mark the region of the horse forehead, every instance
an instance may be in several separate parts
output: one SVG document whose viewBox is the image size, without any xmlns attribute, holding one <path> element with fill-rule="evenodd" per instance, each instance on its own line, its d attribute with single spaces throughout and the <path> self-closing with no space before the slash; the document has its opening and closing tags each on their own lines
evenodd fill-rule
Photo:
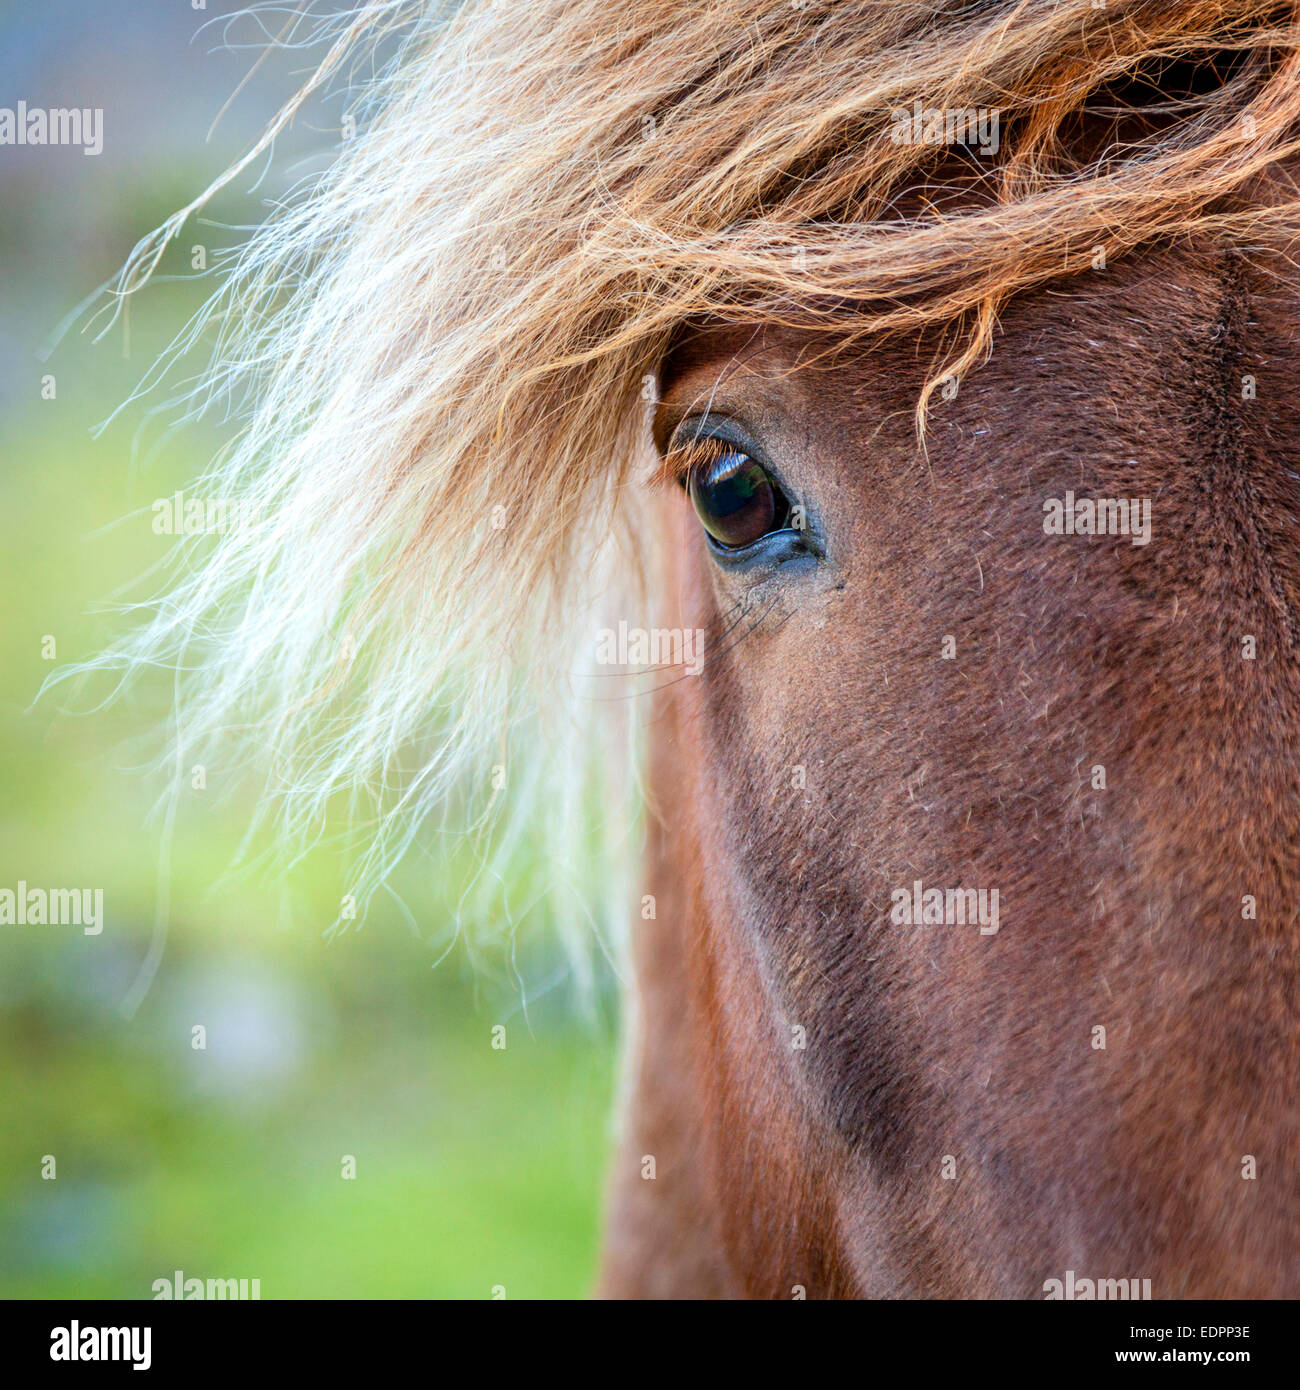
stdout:
<svg viewBox="0 0 1300 1390">
<path fill-rule="evenodd" d="M 677 344 L 660 366 L 660 401 L 674 416 L 713 408 L 741 396 L 755 409 L 796 410 L 805 403 L 809 359 L 818 349 L 818 339 L 809 332 L 788 328 L 761 326 L 721 326 L 696 330 Z"/>
<path fill-rule="evenodd" d="M 1161 250 L 1101 267 L 1007 302 L 999 312 L 1001 331 L 989 362 L 970 376 L 970 384 L 1044 386 L 1043 363 L 1067 377 L 1080 366 L 1113 372 L 1117 389 L 1132 379 L 1133 353 L 1169 353 L 1179 341 L 1197 345 L 1211 337 L 1221 322 L 1229 281 L 1239 289 L 1241 275 L 1227 273 L 1223 254 L 1208 246 Z M 809 408 L 819 414 L 879 416 L 882 411 L 911 411 L 926 377 L 936 371 L 953 342 L 952 333 L 937 329 L 890 339 L 852 339 L 847 332 L 775 324 L 743 325 L 717 324 L 684 332 L 660 365 L 662 401 L 689 410 L 744 394 L 775 410 Z"/>
<path fill-rule="evenodd" d="M 694 330 L 675 345 L 660 367 L 661 392 L 664 399 L 680 399 L 712 390 L 762 386 L 763 391 L 795 400 L 815 390 L 819 397 L 846 375 L 866 375 L 902 356 L 899 344 L 883 344 L 873 347 L 851 342 L 847 333 L 774 324 L 750 326 L 722 325 Z"/>
</svg>

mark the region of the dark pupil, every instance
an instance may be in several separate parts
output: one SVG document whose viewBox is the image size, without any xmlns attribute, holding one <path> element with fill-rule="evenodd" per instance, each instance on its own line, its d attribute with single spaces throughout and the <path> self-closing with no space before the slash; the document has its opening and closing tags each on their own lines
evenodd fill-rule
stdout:
<svg viewBox="0 0 1300 1390">
<path fill-rule="evenodd" d="M 721 545 L 737 549 L 750 544 L 775 528 L 777 523 L 778 493 L 763 467 L 738 451 L 728 450 L 713 462 L 690 475 L 689 492 L 700 521 L 711 536 Z"/>
</svg>

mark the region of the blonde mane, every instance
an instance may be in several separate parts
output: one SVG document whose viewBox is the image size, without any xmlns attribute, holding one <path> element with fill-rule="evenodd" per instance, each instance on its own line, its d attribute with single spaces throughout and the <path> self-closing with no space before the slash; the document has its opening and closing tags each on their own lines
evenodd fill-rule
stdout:
<svg viewBox="0 0 1300 1390">
<path fill-rule="evenodd" d="M 609 790 L 623 803 L 632 784 L 627 702 L 596 701 L 573 675 L 590 643 L 593 604 L 649 602 L 655 571 L 637 520 L 655 372 L 677 333 L 702 319 L 788 324 L 862 336 L 951 329 L 918 411 L 940 380 L 970 371 L 992 348 L 998 309 L 1010 296 L 1156 241 L 1199 234 L 1258 244 L 1290 236 L 1297 201 L 1270 171 L 1298 149 L 1300 45 L 1289 7 L 1243 0 L 951 4 L 906 0 L 475 0 L 463 5 L 372 3 L 344 20 L 320 69 L 267 135 L 283 127 L 305 95 L 399 32 L 401 54 L 354 97 L 361 124 L 326 175 L 250 237 L 198 326 L 216 331 L 208 391 L 251 401 L 240 439 L 206 482 L 212 495 L 238 499 L 254 514 L 171 588 L 117 659 L 178 670 L 177 737 L 188 751 L 239 742 L 271 780 L 266 801 L 286 827 L 319 827 L 337 796 L 375 797 L 359 886 L 377 883 L 428 819 L 456 805 L 465 824 L 505 808 L 515 833 L 556 832 L 559 876 L 580 884 L 591 872 L 579 854 Z M 1239 54 L 1220 84 L 1168 104 L 1159 121 L 1078 154 L 1077 125 L 1115 87 L 1162 62 L 1217 59 Z M 969 158 L 969 198 L 940 204 L 925 194 L 953 149 L 897 138 L 895 112 L 931 108 L 996 110 L 1001 134 L 996 156 Z M 186 220 L 233 172 L 135 249 L 118 291 L 134 292 Z M 595 731 L 594 704 L 625 714 L 608 739 Z M 627 818 L 608 814 L 604 838 L 617 845 Z"/>
</svg>

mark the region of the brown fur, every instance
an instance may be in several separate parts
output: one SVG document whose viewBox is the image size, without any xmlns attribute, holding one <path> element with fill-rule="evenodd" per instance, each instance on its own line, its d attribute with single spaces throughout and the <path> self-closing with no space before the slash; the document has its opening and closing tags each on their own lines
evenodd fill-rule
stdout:
<svg viewBox="0 0 1300 1390">
<path fill-rule="evenodd" d="M 811 339 L 794 331 L 702 331 L 668 363 L 658 437 L 699 400 L 749 427 L 827 524 L 828 558 L 820 568 L 745 581 L 712 565 L 684 501 L 669 499 L 666 527 L 683 572 L 664 619 L 720 629 L 748 602 L 746 635 L 660 695 L 651 778 L 662 816 L 644 891 L 660 894 L 660 920 L 640 924 L 644 1021 L 631 1141 L 621 1160 L 604 1292 L 614 1295 L 890 1296 L 1041 1297 L 1044 1281 L 1065 1273 L 1151 1278 L 1156 1298 L 1300 1294 L 1296 1017 L 1300 867 L 1296 605 L 1300 592 L 1300 396 L 1293 372 L 1295 279 L 1280 283 L 1242 258 L 1204 247 L 1159 253 L 1016 301 L 992 359 L 931 421 L 928 461 L 916 451 L 911 412 L 929 354 L 899 345 L 808 367 Z M 1001 931 L 891 925 L 889 890 L 914 880 L 1002 889 Z M 1042 498 L 1078 494 L 1154 497 L 1152 544 L 1042 534 Z M 661 1156 L 655 1182 L 636 1173 L 642 1154 Z M 1241 659 L 1241 634 L 1257 634 L 1258 659 Z M 1257 897 L 1258 921 L 1242 921 L 1242 894 Z M 1108 790 L 1090 790 L 1094 763 L 1106 765 Z M 791 1024 L 807 1028 L 807 1050 L 791 1049 Z M 1257 400 L 1240 399 L 1244 374 L 1258 378 Z M 946 633 L 957 636 L 957 660 L 939 659 Z M 1259 1179 L 1242 1180 L 1244 1154 L 1257 1156 Z M 1095 1024 L 1108 1029 L 1107 1050 L 1089 1047 Z M 791 789 L 794 765 L 807 767 L 807 791 Z M 956 1181 L 940 1178 L 942 1156 L 956 1158 Z"/>
</svg>

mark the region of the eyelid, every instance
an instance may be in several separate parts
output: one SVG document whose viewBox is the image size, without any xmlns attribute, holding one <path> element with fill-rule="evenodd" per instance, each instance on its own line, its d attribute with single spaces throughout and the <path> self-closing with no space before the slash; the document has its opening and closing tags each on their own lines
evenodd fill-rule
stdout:
<svg viewBox="0 0 1300 1390">
<path fill-rule="evenodd" d="M 700 449 L 732 450 L 752 459 L 762 467 L 785 489 L 777 469 L 773 468 L 763 452 L 749 437 L 741 426 L 726 416 L 700 414 L 684 418 L 674 428 L 656 474 L 656 481 L 671 482 L 684 487 L 692 469 L 698 461 Z"/>
<path fill-rule="evenodd" d="M 692 473 L 712 463 L 729 450 L 736 451 L 735 446 L 714 435 L 702 434 L 674 443 L 661 460 L 660 474 L 666 480 L 685 488 Z"/>
</svg>

